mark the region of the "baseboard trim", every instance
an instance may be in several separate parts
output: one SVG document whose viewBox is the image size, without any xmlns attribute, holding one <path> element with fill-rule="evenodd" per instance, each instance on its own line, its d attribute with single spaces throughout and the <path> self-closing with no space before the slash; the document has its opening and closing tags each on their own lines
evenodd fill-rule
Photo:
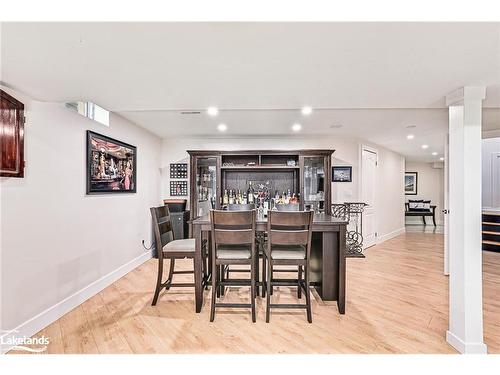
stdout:
<svg viewBox="0 0 500 375">
<path fill-rule="evenodd" d="M 386 234 L 377 238 L 377 244 L 379 244 L 398 236 L 405 233 L 406 232 L 406 228 L 404 227 L 401 228 Z"/>
<path fill-rule="evenodd" d="M 463 354 L 487 354 L 487 348 L 486 344 L 482 343 L 469 343 L 465 342 L 459 338 L 454 334 L 448 330 L 446 332 L 446 341 L 454 348 L 459 352 Z"/>
<path fill-rule="evenodd" d="M 107 287 L 148 260 L 152 258 L 152 252 L 146 252 L 126 263 L 113 271 L 93 282 L 79 291 L 69 296 L 32 318 L 23 323 L 9 332 L 3 333 L 0 337 L 0 342 L 8 342 L 13 340 L 8 338 L 23 337 L 31 337 L 67 313 Z M 0 345 L 0 353 L 3 354 L 10 350 L 11 347 Z"/>
</svg>

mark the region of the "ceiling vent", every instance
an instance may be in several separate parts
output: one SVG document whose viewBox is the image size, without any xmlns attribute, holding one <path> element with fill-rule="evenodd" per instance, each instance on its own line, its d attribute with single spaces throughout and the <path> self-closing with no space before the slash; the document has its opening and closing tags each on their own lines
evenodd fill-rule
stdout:
<svg viewBox="0 0 500 375">
<path fill-rule="evenodd" d="M 183 115 L 197 115 L 201 114 L 201 111 L 181 111 L 180 114 Z"/>
</svg>

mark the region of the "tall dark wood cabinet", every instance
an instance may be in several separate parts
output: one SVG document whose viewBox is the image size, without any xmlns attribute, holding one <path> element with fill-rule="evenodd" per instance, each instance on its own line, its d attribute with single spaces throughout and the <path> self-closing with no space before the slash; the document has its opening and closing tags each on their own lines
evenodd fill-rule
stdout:
<svg viewBox="0 0 500 375">
<path fill-rule="evenodd" d="M 24 177 L 24 104 L 11 96 L 2 90 L 0 90 L 0 176 L 7 177 L 16 177 L 20 178 Z"/>
<path fill-rule="evenodd" d="M 269 180 L 272 189 L 280 192 L 289 190 L 300 194 L 300 209 L 304 209 L 306 205 L 329 214 L 331 213 L 331 157 L 334 150 L 312 149 L 305 150 L 268 150 L 246 151 L 218 151 L 214 150 L 206 151 L 188 151 L 190 158 L 190 202 L 191 220 L 206 214 L 211 208 L 220 209 L 221 205 L 221 197 L 225 189 L 247 190 L 249 181 L 256 183 L 264 183 Z"/>
</svg>

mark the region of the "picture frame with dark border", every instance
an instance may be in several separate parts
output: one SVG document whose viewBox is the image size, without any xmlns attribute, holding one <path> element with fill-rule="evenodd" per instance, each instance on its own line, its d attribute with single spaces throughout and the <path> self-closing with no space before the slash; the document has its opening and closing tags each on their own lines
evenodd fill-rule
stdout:
<svg viewBox="0 0 500 375">
<path fill-rule="evenodd" d="M 332 169 L 332 182 L 352 182 L 352 166 L 333 166 Z"/>
<path fill-rule="evenodd" d="M 87 130 L 87 151 L 86 160 L 87 164 L 86 193 L 88 195 L 116 193 L 136 193 L 137 189 L 137 148 L 134 146 L 107 136 Z"/>
<path fill-rule="evenodd" d="M 188 182 L 186 181 L 170 181 L 170 196 L 188 196 Z"/>
<path fill-rule="evenodd" d="M 404 183 L 405 195 L 417 195 L 418 189 L 418 172 L 405 172 L 405 179 Z"/>
</svg>

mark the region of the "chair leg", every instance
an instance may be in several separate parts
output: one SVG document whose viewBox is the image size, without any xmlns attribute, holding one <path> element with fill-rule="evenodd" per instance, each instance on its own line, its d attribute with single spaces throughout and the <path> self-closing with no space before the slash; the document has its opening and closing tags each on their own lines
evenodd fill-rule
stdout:
<svg viewBox="0 0 500 375">
<path fill-rule="evenodd" d="M 170 288 L 170 284 L 172 283 L 174 268 L 175 270 L 175 259 L 171 258 L 170 261 L 170 263 L 169 272 L 167 280 L 166 290 L 169 290 Z"/>
<path fill-rule="evenodd" d="M 422 216 L 423 224 L 426 225 L 426 221 L 425 216 Z"/>
<path fill-rule="evenodd" d="M 310 297 L 310 293 L 309 272 L 309 268 L 307 264 L 304 268 L 305 278 L 305 291 L 306 303 L 307 319 L 309 323 L 312 323 L 311 301 Z"/>
<path fill-rule="evenodd" d="M 263 255 L 262 260 L 262 297 L 263 299 L 266 295 L 266 287 L 267 283 L 266 274 L 266 259 L 265 255 Z"/>
<path fill-rule="evenodd" d="M 212 279 L 216 278 L 216 280 L 219 280 L 221 272 L 221 270 L 220 270 L 222 266 L 216 266 L 215 269 L 215 275 L 213 270 L 212 273 L 213 271 Z M 216 294 L 217 298 L 220 298 L 221 296 L 221 290 L 220 286 L 216 286 Z"/>
<path fill-rule="evenodd" d="M 159 294 L 161 290 L 162 279 L 163 269 L 163 259 L 159 259 L 158 262 L 158 270 L 157 281 L 153 299 L 152 304 L 152 306 L 155 306 L 157 302 Z"/>
<path fill-rule="evenodd" d="M 432 218 L 434 226 L 436 227 L 437 225 L 436 224 L 435 215 L 433 214 Z"/>
<path fill-rule="evenodd" d="M 252 322 L 255 323 L 256 321 L 256 311 L 255 307 L 256 299 L 256 263 L 254 259 L 251 265 L 251 304 Z M 258 260 L 258 256 L 257 254 L 257 258 Z"/>
<path fill-rule="evenodd" d="M 268 272 L 267 277 L 267 282 L 266 307 L 266 323 L 269 323 L 270 317 L 270 306 L 271 300 L 270 302 L 270 297 L 272 293 L 272 281 L 271 283 L 272 277 L 272 270 L 271 261 L 269 258 L 267 261 L 268 268 L 267 269 Z"/>
<path fill-rule="evenodd" d="M 298 288 L 297 295 L 298 299 L 301 299 L 302 295 L 302 289 L 301 291 L 302 285 L 302 267 L 300 264 L 298 267 Z"/>
<path fill-rule="evenodd" d="M 220 281 L 223 282 L 224 282 L 226 278 L 225 277 L 225 265 L 221 265 L 220 268 Z M 225 287 L 221 285 L 220 288 L 220 294 L 222 297 L 225 293 Z"/>
<path fill-rule="evenodd" d="M 219 277 L 219 273 L 216 265 L 213 265 L 212 270 L 212 281 L 211 300 L 210 321 L 211 322 L 213 322 L 215 317 L 215 311 L 216 297 L 218 293 L 219 290 L 217 286 L 217 282 Z"/>
<path fill-rule="evenodd" d="M 271 282 L 272 282 L 273 269 L 273 265 L 270 266 L 270 270 Z M 271 295 L 273 295 L 273 288 L 271 288 Z"/>
<path fill-rule="evenodd" d="M 255 257 L 256 259 L 254 260 L 255 268 L 255 280 L 256 282 L 254 288 L 255 288 L 256 296 L 260 296 L 260 289 L 258 285 L 258 283 L 260 280 L 259 260 L 259 257 L 258 252 Z"/>
</svg>

